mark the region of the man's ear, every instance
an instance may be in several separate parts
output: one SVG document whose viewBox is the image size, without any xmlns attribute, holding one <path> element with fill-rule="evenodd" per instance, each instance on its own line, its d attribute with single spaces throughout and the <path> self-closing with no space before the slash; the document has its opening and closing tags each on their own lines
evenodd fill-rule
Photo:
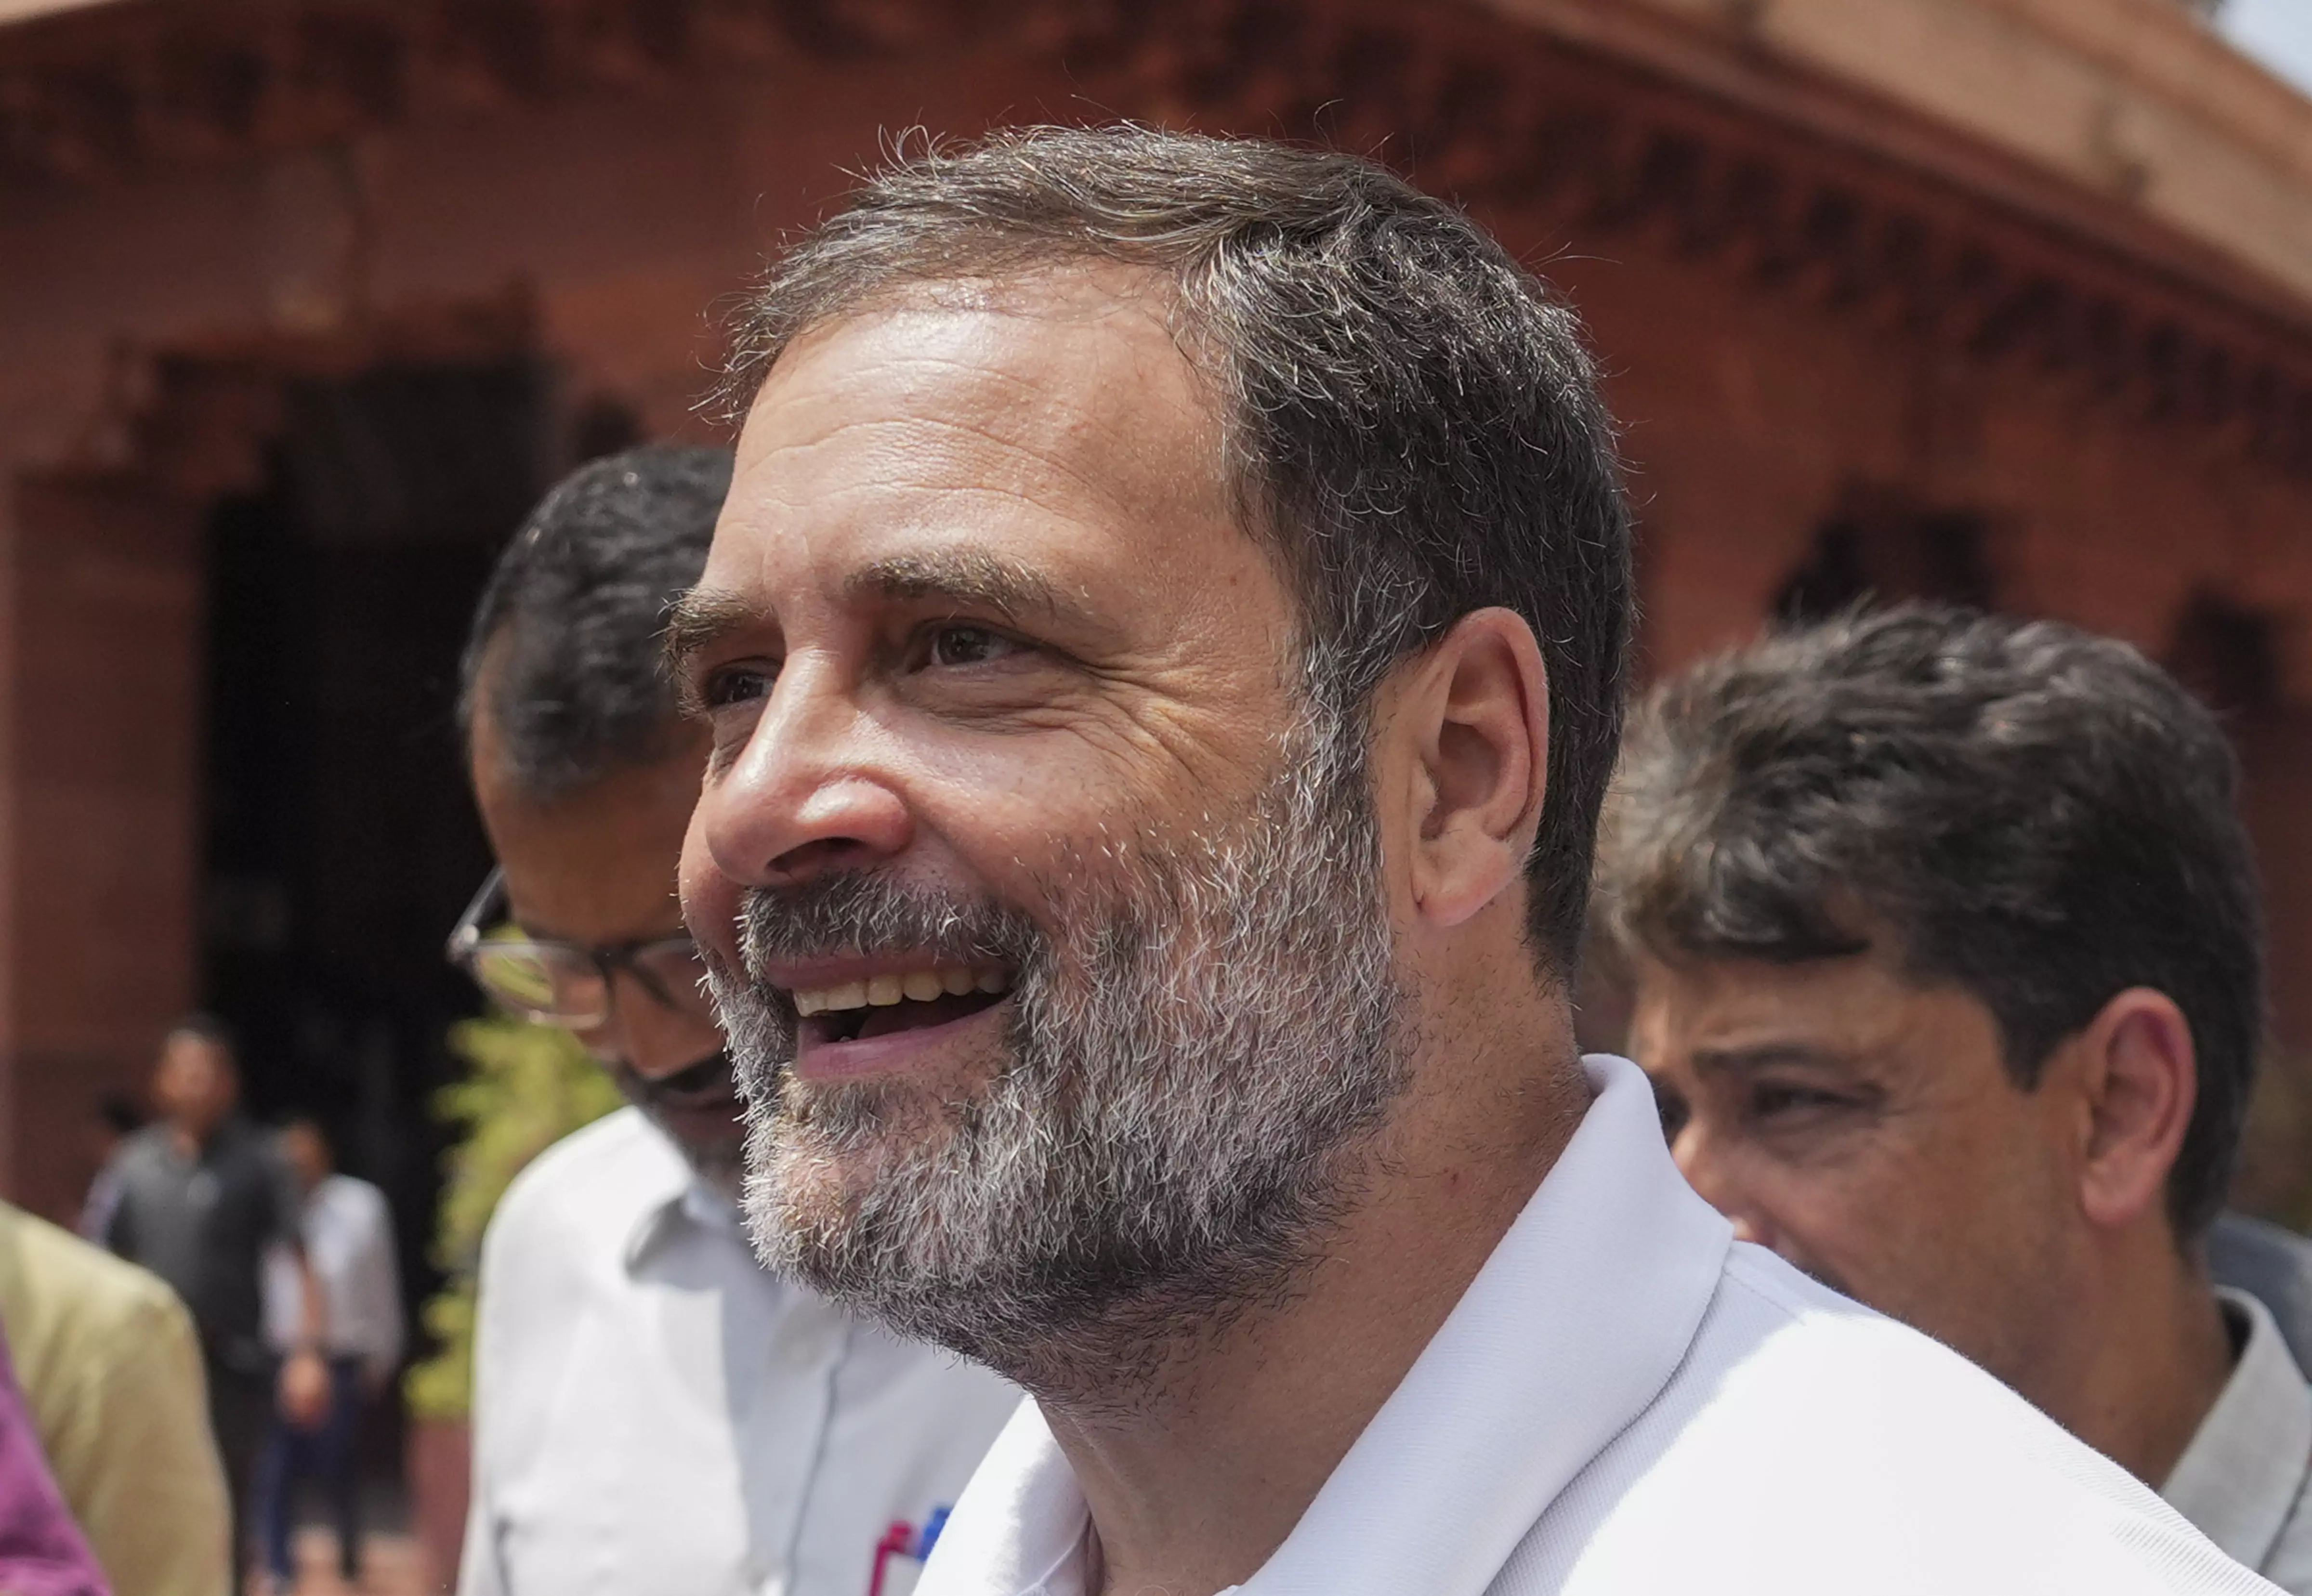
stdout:
<svg viewBox="0 0 2312 1596">
<path fill-rule="evenodd" d="M 2169 1175 L 2191 1120 L 2196 1095 L 2196 1056 L 2188 1022 L 2174 1000 L 2154 989 L 2130 988 L 2115 996 L 2066 1047 L 2080 1049 L 2078 1063 L 2088 1113 L 2088 1136 L 2080 1173 L 2081 1208 L 2091 1223 L 2110 1227 L 2123 1226 L 2164 1201 Z"/>
<path fill-rule="evenodd" d="M 1395 816 L 1410 865 L 1408 885 L 1415 911 L 1439 925 L 1458 925 L 1484 907 L 1521 876 L 1537 830 L 1546 787 L 1548 701 L 1546 670 L 1531 627 L 1511 610 L 1489 608 L 1470 613 L 1413 663 L 1386 720 L 1398 755 L 1389 764 L 1402 774 L 1401 806 Z"/>
</svg>

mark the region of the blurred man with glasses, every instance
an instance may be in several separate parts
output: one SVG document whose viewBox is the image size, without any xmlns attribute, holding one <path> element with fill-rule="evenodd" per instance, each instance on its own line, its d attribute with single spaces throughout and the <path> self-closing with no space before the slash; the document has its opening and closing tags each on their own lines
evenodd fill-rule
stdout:
<svg viewBox="0 0 2312 1596">
<path fill-rule="evenodd" d="M 758 1267 L 735 1207 L 745 1131 L 728 1058 L 675 897 L 676 866 L 704 761 L 702 734 L 682 721 L 659 665 L 663 612 L 701 571 L 731 467 L 727 451 L 651 446 L 587 466 L 553 491 L 507 548 L 481 600 L 464 662 L 462 708 L 477 799 L 500 864 L 460 920 L 448 951 L 496 1003 L 520 1016 L 573 1031 L 613 1076 L 634 1106 L 566 1138 L 527 1168 L 502 1200 L 485 1243 L 476 1356 L 474 1494 L 460 1585 L 460 1595 L 845 1596 L 903 1592 L 941 1517 L 1019 1400 L 1007 1383 L 860 1321 Z"/>
</svg>

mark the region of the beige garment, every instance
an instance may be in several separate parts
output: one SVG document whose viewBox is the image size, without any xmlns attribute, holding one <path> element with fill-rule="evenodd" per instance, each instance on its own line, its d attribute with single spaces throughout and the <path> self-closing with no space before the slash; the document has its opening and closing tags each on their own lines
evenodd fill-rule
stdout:
<svg viewBox="0 0 2312 1596">
<path fill-rule="evenodd" d="M 171 1288 L 153 1275 L 14 1207 L 0 1202 L 0 1321 L 55 1479 L 118 1596 L 225 1596 L 231 1587 L 225 1487 L 208 1423 L 202 1364 L 190 1316 Z"/>
</svg>

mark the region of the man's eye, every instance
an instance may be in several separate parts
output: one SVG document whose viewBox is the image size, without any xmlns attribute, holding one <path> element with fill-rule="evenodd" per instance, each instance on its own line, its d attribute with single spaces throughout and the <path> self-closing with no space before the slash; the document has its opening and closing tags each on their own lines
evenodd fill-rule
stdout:
<svg viewBox="0 0 2312 1596">
<path fill-rule="evenodd" d="M 698 700 L 710 711 L 763 698 L 768 694 L 773 678 L 770 673 L 755 667 L 722 668 L 709 673 L 699 685 Z"/>
<path fill-rule="evenodd" d="M 1845 1106 L 1845 1100 L 1829 1092 L 1804 1086 L 1773 1084 L 1761 1084 L 1752 1090 L 1750 1107 L 1754 1118 L 1766 1119 Z"/>
<path fill-rule="evenodd" d="M 1657 1081 L 1654 1085 L 1654 1093 L 1662 1131 L 1666 1140 L 1674 1143 L 1690 1118 L 1690 1109 L 1684 1098 L 1674 1090 Z"/>
<path fill-rule="evenodd" d="M 928 634 L 925 646 L 925 664 L 933 667 L 959 667 L 986 663 L 1020 651 L 1020 645 L 1011 639 L 991 630 L 977 626 L 953 624 L 938 627 Z"/>
</svg>

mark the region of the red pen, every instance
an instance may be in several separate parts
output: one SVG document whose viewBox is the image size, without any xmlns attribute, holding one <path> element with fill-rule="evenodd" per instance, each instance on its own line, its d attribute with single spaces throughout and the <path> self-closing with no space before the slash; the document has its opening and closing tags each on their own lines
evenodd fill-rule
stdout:
<svg viewBox="0 0 2312 1596">
<path fill-rule="evenodd" d="M 875 1548 L 868 1596 L 882 1596 L 889 1560 L 892 1556 L 911 1556 L 915 1538 L 912 1526 L 906 1522 L 894 1521 L 889 1526 Z"/>
</svg>

